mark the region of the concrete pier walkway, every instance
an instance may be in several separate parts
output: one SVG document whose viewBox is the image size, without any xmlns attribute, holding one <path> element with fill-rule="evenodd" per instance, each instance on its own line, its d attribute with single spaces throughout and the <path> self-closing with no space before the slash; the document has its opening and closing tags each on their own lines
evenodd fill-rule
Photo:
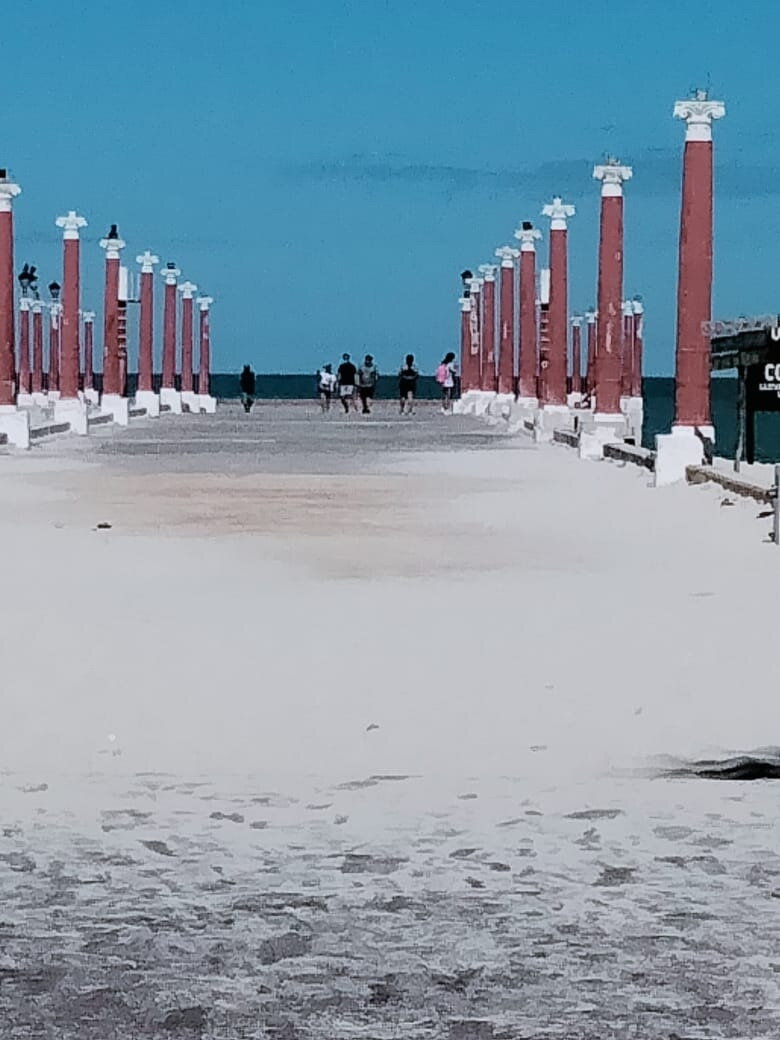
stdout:
<svg viewBox="0 0 780 1040">
<path fill-rule="evenodd" d="M 776 931 L 778 822 L 774 784 L 657 779 L 658 755 L 719 757 L 780 742 L 774 645 L 777 550 L 764 542 L 770 521 L 713 487 L 650 489 L 646 472 L 609 463 L 584 464 L 561 446 L 541 445 L 424 406 L 409 420 L 381 402 L 373 417 L 320 417 L 314 405 L 265 405 L 250 416 L 224 405 L 215 417 L 173 417 L 36 445 L 28 455 L 2 458 L 0 537 L 6 548 L 0 650 L 4 661 L 0 865 L 4 936 L 0 1014 L 10 1037 L 56 1025 L 58 1036 L 151 1038 L 176 1029 L 209 1035 L 437 1037 L 773 1036 L 778 1026 Z"/>
</svg>

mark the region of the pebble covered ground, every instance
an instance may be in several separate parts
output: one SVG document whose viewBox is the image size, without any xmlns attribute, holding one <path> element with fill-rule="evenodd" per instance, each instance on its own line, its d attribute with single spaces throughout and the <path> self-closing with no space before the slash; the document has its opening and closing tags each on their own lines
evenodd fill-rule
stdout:
<svg viewBox="0 0 780 1040">
<path fill-rule="evenodd" d="M 774 1039 L 780 1034 L 780 873 L 775 785 L 770 779 L 748 782 L 620 777 L 564 788 L 536 788 L 531 778 L 449 781 L 392 775 L 269 787 L 265 777 L 191 778 L 162 775 L 123 776 L 109 771 L 83 778 L 4 777 L 0 842 L 0 1034 L 4 1038 L 56 1037 L 60 1040 L 151 1040 L 157 1038 L 446 1038 L 473 1040 L 748 1037 Z"/>
</svg>

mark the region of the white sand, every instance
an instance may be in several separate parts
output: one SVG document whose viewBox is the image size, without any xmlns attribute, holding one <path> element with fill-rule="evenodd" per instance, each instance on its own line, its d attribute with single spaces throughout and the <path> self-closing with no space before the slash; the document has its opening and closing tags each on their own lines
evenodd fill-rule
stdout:
<svg viewBox="0 0 780 1040">
<path fill-rule="evenodd" d="M 0 634 L 5 714 L 0 750 L 6 768 L 80 770 L 105 762 L 106 734 L 118 734 L 124 769 L 303 772 L 336 777 L 384 772 L 471 775 L 586 775 L 634 764 L 655 753 L 699 753 L 780 743 L 776 607 L 780 552 L 765 541 L 769 525 L 752 501 L 721 507 L 724 492 L 712 487 L 650 489 L 647 473 L 612 464 L 584 464 L 564 448 L 513 442 L 509 450 L 449 450 L 457 438 L 426 454 L 382 454 L 317 462 L 318 476 L 306 476 L 306 453 L 316 428 L 276 427 L 272 418 L 250 435 L 259 438 L 258 458 L 235 474 L 216 453 L 183 463 L 175 456 L 96 456 L 94 446 L 69 440 L 1 461 L 0 536 L 6 549 Z M 302 439 L 293 472 L 267 472 L 263 445 L 293 432 Z M 171 439 L 213 438 L 221 427 L 166 419 L 160 428 Z M 91 530 L 102 519 L 115 525 L 108 531 Z"/>
<path fill-rule="evenodd" d="M 651 490 L 643 470 L 580 462 L 566 448 L 533 447 L 463 421 L 421 415 L 413 426 L 329 422 L 281 408 L 244 420 L 228 409 L 215 419 L 172 419 L 84 442 L 64 441 L 0 460 L 0 537 L 6 549 L 0 653 L 4 674 L 0 796 L 1 1036 L 158 1040 L 186 1013 L 205 1025 L 187 1036 L 488 1040 L 500 1037 L 776 1037 L 780 1032 L 776 911 L 779 892 L 777 785 L 614 775 L 657 754 L 705 754 L 778 743 L 775 589 L 780 558 L 754 505 L 707 486 Z"/>
</svg>

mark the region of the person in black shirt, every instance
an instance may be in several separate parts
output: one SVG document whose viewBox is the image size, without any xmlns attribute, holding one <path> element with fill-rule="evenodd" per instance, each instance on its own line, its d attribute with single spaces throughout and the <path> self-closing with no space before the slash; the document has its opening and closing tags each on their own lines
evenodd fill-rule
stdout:
<svg viewBox="0 0 780 1040">
<path fill-rule="evenodd" d="M 399 372 L 399 384 L 400 414 L 413 414 L 414 408 L 414 401 L 419 377 L 419 373 L 415 363 L 414 355 L 407 354 L 404 365 Z"/>
<path fill-rule="evenodd" d="M 242 395 L 243 406 L 246 413 L 250 412 L 254 402 L 256 391 L 256 378 L 254 373 L 249 365 L 245 365 L 241 374 L 240 381 L 240 387 Z"/>
<path fill-rule="evenodd" d="M 349 354 L 345 353 L 343 357 L 337 373 L 338 377 L 339 395 L 345 414 L 349 414 L 349 408 L 351 400 L 356 411 L 357 410 L 356 383 L 357 369 L 351 361 Z"/>
</svg>

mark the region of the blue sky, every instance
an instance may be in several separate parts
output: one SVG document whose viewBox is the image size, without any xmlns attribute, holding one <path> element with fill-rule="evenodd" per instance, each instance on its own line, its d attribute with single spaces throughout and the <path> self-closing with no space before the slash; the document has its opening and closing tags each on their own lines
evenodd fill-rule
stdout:
<svg viewBox="0 0 780 1040">
<path fill-rule="evenodd" d="M 590 169 L 608 151 L 634 166 L 634 178 L 626 187 L 626 294 L 645 297 L 647 371 L 660 375 L 672 372 L 680 168 L 684 126 L 671 117 L 673 101 L 703 83 L 727 103 L 727 117 L 716 125 L 716 316 L 777 310 L 780 248 L 780 71 L 773 55 L 780 14 L 772 1 L 664 0 L 642 3 L 560 0 L 557 5 L 473 0 L 311 0 L 115 4 L 23 0 L 4 11 L 0 53 L 6 91 L 0 113 L 0 164 L 11 168 L 24 190 L 16 205 L 17 263 L 36 262 L 44 282 L 60 277 L 60 239 L 53 218 L 73 207 L 91 222 L 84 236 L 84 306 L 101 311 L 102 253 L 95 243 L 117 221 L 131 261 L 148 246 L 215 297 L 212 328 L 215 371 L 232 370 L 248 359 L 260 371 L 307 371 L 345 351 L 371 350 L 388 371 L 411 349 L 429 369 L 458 338 L 459 271 L 489 260 L 524 218 L 539 222 L 539 209 L 557 191 L 578 207 L 570 226 L 570 297 L 572 308 L 584 308 L 595 299 L 599 191 Z"/>
</svg>

